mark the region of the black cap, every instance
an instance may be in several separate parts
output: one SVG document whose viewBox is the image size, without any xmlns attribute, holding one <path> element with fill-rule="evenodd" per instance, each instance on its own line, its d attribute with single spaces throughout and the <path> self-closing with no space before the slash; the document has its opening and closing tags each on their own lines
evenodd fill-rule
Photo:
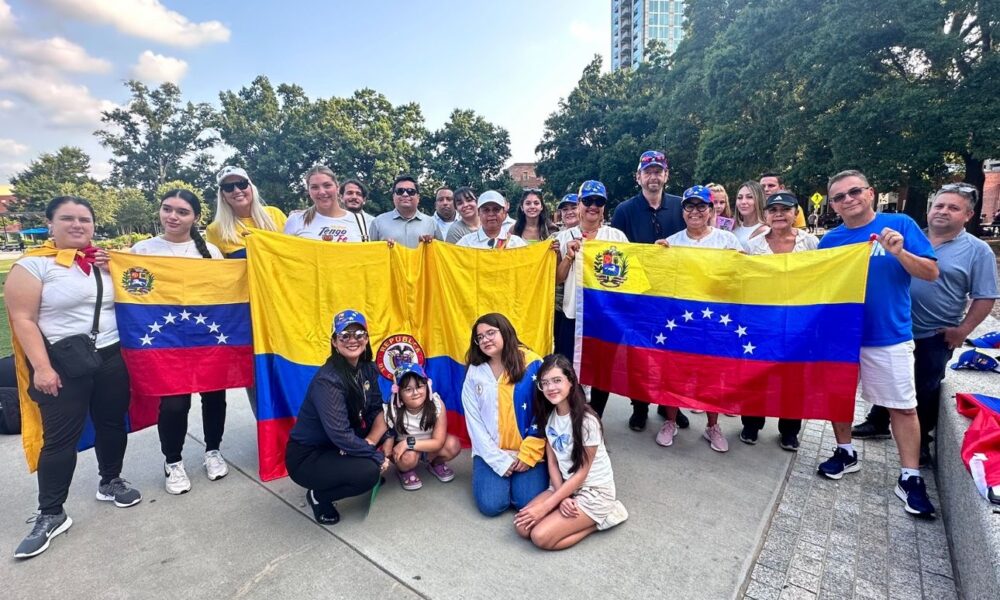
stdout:
<svg viewBox="0 0 1000 600">
<path fill-rule="evenodd" d="M 775 205 L 781 205 L 791 207 L 798 207 L 798 201 L 796 196 L 786 191 L 780 191 L 769 196 L 766 201 L 765 207 L 769 207 Z"/>
</svg>

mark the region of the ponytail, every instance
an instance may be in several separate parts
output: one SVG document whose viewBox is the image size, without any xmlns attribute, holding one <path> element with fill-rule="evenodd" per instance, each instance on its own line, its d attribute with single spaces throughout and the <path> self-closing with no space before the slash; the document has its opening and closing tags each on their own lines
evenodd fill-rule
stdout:
<svg viewBox="0 0 1000 600">
<path fill-rule="evenodd" d="M 211 254 L 204 239 L 198 230 L 197 223 L 192 225 L 190 232 L 191 237 L 195 244 L 196 248 L 203 258 L 212 258 Z"/>
<path fill-rule="evenodd" d="M 304 211 L 303 216 L 303 220 L 304 226 L 309 226 L 315 217 L 317 210 L 314 204 Z"/>
</svg>

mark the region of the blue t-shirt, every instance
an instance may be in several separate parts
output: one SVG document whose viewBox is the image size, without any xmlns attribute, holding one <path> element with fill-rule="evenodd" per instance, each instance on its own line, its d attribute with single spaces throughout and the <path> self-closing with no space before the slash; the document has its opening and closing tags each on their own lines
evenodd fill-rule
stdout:
<svg viewBox="0 0 1000 600">
<path fill-rule="evenodd" d="M 867 281 L 862 346 L 888 346 L 912 340 L 911 300 L 910 293 L 911 277 L 896 258 L 887 252 L 876 241 L 872 247 Z M 926 236 L 911 217 L 901 214 L 889 214 L 879 213 L 872 222 L 857 228 L 851 228 L 841 225 L 824 235 L 818 244 L 820 249 L 837 247 L 854 243 L 867 242 L 873 234 L 880 234 L 883 228 L 888 227 L 900 233 L 904 239 L 904 249 L 917 256 L 936 259 L 932 246 Z"/>
</svg>

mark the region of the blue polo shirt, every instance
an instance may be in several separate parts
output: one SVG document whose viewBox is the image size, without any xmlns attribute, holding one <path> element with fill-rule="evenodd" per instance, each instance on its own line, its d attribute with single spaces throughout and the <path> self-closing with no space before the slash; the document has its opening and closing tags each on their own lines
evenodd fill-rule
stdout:
<svg viewBox="0 0 1000 600">
<path fill-rule="evenodd" d="M 635 243 L 653 243 L 660 239 L 664 239 L 686 228 L 683 218 L 681 205 L 682 199 L 676 195 L 664 194 L 660 207 L 655 210 L 651 208 L 644 196 L 640 193 L 619 205 L 614 211 L 611 222 L 611 226 L 625 233 L 629 241 Z"/>
<path fill-rule="evenodd" d="M 866 290 L 862 346 L 876 347 L 893 345 L 912 340 L 911 298 L 910 293 L 911 277 L 897 260 L 876 241 L 872 246 Z M 830 248 L 856 243 L 869 241 L 871 234 L 880 234 L 883 228 L 888 227 L 900 233 L 904 239 L 904 249 L 917 256 L 937 260 L 933 249 L 926 236 L 913 219 L 907 215 L 878 213 L 872 222 L 857 228 L 851 228 L 841 225 L 825 234 L 819 243 L 819 249 Z"/>
</svg>

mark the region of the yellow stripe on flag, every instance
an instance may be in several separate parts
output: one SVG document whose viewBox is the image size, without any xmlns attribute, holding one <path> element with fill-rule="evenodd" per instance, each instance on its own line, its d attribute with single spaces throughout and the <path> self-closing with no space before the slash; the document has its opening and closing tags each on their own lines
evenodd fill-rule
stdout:
<svg viewBox="0 0 1000 600">
<path fill-rule="evenodd" d="M 119 303 L 192 306 L 242 303 L 250 300 L 246 274 L 246 260 L 208 260 L 201 258 L 173 257 L 139 255 L 126 252 L 111 252 L 110 274 L 115 285 L 115 301 Z"/>
</svg>

